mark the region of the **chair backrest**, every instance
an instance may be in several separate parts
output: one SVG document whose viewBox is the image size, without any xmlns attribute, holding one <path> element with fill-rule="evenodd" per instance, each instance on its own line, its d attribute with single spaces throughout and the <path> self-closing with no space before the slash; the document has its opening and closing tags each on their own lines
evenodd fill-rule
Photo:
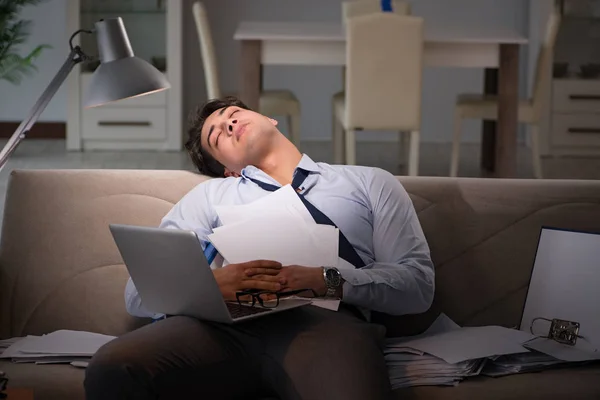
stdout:
<svg viewBox="0 0 600 400">
<path fill-rule="evenodd" d="M 560 25 L 561 17 L 558 10 L 553 10 L 547 21 L 544 38 L 539 50 L 536 66 L 532 96 L 532 103 L 536 120 L 540 120 L 544 103 L 549 96 L 549 81 L 552 71 L 552 56 L 556 41 L 556 39 Z"/>
<path fill-rule="evenodd" d="M 416 130 L 420 129 L 421 111 L 423 56 L 423 19 L 419 17 L 397 15 L 392 13 L 375 13 L 347 19 L 347 43 L 346 64 L 347 68 L 346 91 L 346 127 L 350 129 L 399 130 Z"/>
<path fill-rule="evenodd" d="M 379 12 L 381 12 L 381 5 L 379 1 L 375 0 L 356 0 L 354 1 L 347 1 L 342 3 L 343 20 L 345 21 L 349 18 Z M 411 7 L 410 2 L 394 0 L 392 3 L 392 12 L 399 15 L 411 15 Z"/>
<path fill-rule="evenodd" d="M 221 98 L 221 92 L 219 82 L 217 60 L 208 17 L 205 6 L 202 2 L 194 2 L 192 8 L 194 18 L 199 38 L 200 47 L 205 77 L 208 99 Z"/>
</svg>

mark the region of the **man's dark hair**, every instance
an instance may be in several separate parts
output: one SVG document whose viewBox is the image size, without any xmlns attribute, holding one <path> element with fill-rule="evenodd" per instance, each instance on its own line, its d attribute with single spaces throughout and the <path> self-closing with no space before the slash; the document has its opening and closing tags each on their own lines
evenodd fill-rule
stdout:
<svg viewBox="0 0 600 400">
<path fill-rule="evenodd" d="M 197 108 L 190 116 L 188 131 L 189 136 L 185 146 L 194 164 L 200 173 L 212 177 L 223 177 L 225 173 L 225 167 L 219 162 L 203 148 L 201 140 L 201 133 L 207 118 L 213 113 L 221 108 L 233 106 L 250 110 L 242 101 L 235 97 L 230 96 L 220 99 L 214 99 Z"/>
</svg>

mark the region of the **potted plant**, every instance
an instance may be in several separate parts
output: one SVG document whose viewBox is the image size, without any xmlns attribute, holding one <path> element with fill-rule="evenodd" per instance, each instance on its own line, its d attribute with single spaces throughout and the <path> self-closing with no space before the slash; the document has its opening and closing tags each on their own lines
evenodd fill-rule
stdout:
<svg viewBox="0 0 600 400">
<path fill-rule="evenodd" d="M 37 4 L 45 0 L 0 0 L 0 80 L 5 80 L 15 85 L 20 83 L 25 76 L 29 76 L 38 69 L 34 64 L 34 60 L 41 55 L 44 48 L 51 48 L 47 45 L 40 45 L 34 48 L 29 54 L 22 56 L 19 53 L 19 46 L 26 42 L 30 34 L 31 21 L 19 19 L 19 14 L 24 6 Z"/>
</svg>

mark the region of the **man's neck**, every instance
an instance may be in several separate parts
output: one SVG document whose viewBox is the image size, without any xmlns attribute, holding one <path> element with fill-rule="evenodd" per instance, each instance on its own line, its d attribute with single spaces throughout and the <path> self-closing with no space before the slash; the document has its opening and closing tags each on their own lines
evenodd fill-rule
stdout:
<svg viewBox="0 0 600 400">
<path fill-rule="evenodd" d="M 302 154 L 298 150 L 291 142 L 284 142 L 275 147 L 275 149 L 267 155 L 259 165 L 255 165 L 278 182 L 283 186 L 291 183 L 293 178 L 294 172 L 299 163 L 302 158 Z"/>
</svg>

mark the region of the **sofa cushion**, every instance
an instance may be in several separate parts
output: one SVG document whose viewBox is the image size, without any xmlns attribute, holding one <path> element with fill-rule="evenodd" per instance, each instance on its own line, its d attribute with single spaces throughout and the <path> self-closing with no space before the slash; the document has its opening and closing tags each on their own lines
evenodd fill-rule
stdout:
<svg viewBox="0 0 600 400">
<path fill-rule="evenodd" d="M 124 290 L 128 274 L 108 227 L 108 223 L 118 223 L 157 226 L 161 219 L 186 192 L 206 178 L 190 172 L 180 171 L 139 171 L 135 172 L 112 170 L 11 171 L 5 206 L 0 251 L 0 338 L 42 334 L 61 329 L 83 330 L 113 335 L 119 335 L 149 321 L 131 317 L 125 312 Z"/>
<path fill-rule="evenodd" d="M 78 329 L 118 335 L 147 322 L 130 317 L 125 311 L 123 291 L 128 275 L 108 227 L 112 223 L 157 226 L 162 218 L 183 195 L 208 178 L 188 171 L 146 170 L 16 170 L 11 173 L 8 187 L 0 249 L 0 338 L 46 333 L 59 329 Z M 377 315 L 377 321 L 386 324 L 390 336 L 414 334 L 428 326 L 442 310 L 460 325 L 519 325 L 541 225 L 570 229 L 600 231 L 600 181 L 552 180 L 524 180 L 429 177 L 398 177 L 412 198 L 429 244 L 436 271 L 436 292 L 433 306 L 427 313 L 416 316 L 392 317 Z"/>
</svg>

